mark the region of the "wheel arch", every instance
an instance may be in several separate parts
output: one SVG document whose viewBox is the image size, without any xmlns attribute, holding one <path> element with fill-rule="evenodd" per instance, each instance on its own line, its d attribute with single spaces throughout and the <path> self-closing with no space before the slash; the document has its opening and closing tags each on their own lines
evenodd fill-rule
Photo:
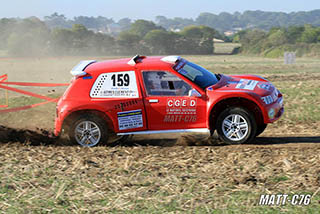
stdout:
<svg viewBox="0 0 320 214">
<path fill-rule="evenodd" d="M 264 122 L 263 114 L 260 107 L 253 101 L 249 99 L 241 97 L 233 97 L 229 98 L 226 98 L 219 101 L 215 104 L 214 104 L 209 113 L 209 123 L 208 125 L 210 130 L 215 130 L 216 128 L 216 123 L 218 115 L 223 111 L 228 108 L 233 107 L 241 107 L 246 109 L 250 112 L 252 112 L 257 124 L 263 124 Z"/>
<path fill-rule="evenodd" d="M 81 110 L 76 110 L 67 115 L 63 122 L 62 127 L 62 128 L 64 131 L 64 133 L 68 133 L 69 131 L 70 126 L 72 125 L 72 121 L 73 121 L 78 117 L 82 115 L 94 115 L 103 118 L 105 122 L 106 120 L 107 125 L 110 130 L 110 131 L 114 132 L 114 127 L 113 122 L 108 115 L 104 112 L 99 110 L 93 109 L 79 109 Z"/>
</svg>

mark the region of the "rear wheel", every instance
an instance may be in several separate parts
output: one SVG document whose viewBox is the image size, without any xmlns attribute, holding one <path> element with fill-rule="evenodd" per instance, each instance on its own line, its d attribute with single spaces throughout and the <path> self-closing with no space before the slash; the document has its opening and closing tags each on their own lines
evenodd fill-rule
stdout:
<svg viewBox="0 0 320 214">
<path fill-rule="evenodd" d="M 219 136 L 225 143 L 230 144 L 238 144 L 247 143 L 253 140 L 256 134 L 256 122 L 254 116 L 250 112 L 245 109 L 238 107 L 233 107 L 225 110 L 218 116 L 216 126 L 217 131 Z"/>
<path fill-rule="evenodd" d="M 108 139 L 108 128 L 105 120 L 95 115 L 87 115 L 79 116 L 79 117 L 75 119 L 70 128 L 69 133 L 69 137 L 71 141 L 85 147 L 92 147 L 102 143 L 107 143 Z"/>
</svg>

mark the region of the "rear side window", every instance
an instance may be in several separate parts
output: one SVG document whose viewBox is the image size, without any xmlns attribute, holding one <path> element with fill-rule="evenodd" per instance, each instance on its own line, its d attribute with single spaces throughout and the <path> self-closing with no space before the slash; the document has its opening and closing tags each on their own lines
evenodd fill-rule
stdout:
<svg viewBox="0 0 320 214">
<path fill-rule="evenodd" d="M 189 91 L 193 88 L 187 83 L 175 75 L 169 72 L 165 71 L 142 71 L 145 88 L 148 96 L 188 96 Z"/>
<path fill-rule="evenodd" d="M 139 96 L 136 79 L 135 71 L 122 71 L 120 72 L 104 73 L 99 75 L 92 87 L 90 93 L 90 97 L 95 98 L 138 98 Z"/>
</svg>

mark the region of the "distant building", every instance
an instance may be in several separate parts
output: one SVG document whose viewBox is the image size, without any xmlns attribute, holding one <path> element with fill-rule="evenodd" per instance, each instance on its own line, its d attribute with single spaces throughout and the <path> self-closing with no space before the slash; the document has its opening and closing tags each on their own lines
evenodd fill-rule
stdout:
<svg viewBox="0 0 320 214">
<path fill-rule="evenodd" d="M 110 33 L 108 32 L 108 28 L 107 27 L 103 27 L 101 28 L 89 28 L 87 29 L 94 32 L 95 33 L 99 33 L 106 34 Z"/>
<path fill-rule="evenodd" d="M 224 43 L 224 41 L 219 39 L 213 38 L 213 42 L 216 43 Z"/>
<path fill-rule="evenodd" d="M 230 31 L 232 30 L 224 32 L 224 35 L 230 37 L 228 36 L 232 36 L 237 32 L 233 31 Z"/>
<path fill-rule="evenodd" d="M 238 28 L 234 28 L 231 30 L 224 32 L 224 35 L 230 37 L 228 36 L 232 36 L 240 31 L 241 31 L 244 29 L 240 27 L 236 27 Z"/>
<path fill-rule="evenodd" d="M 242 31 L 244 29 L 240 27 L 232 29 L 237 32 Z"/>
<path fill-rule="evenodd" d="M 110 24 L 107 26 L 106 33 L 111 34 L 119 34 L 122 30 L 120 25 L 115 23 L 111 23 L 113 24 Z"/>
<path fill-rule="evenodd" d="M 179 33 L 177 32 L 181 32 L 181 29 L 177 28 L 170 28 L 169 30 L 172 32 Z"/>
</svg>

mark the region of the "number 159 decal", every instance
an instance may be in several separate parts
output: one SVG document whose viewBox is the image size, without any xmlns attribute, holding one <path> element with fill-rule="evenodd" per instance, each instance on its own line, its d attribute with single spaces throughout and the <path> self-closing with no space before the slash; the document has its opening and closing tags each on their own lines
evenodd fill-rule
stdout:
<svg viewBox="0 0 320 214">
<path fill-rule="evenodd" d="M 135 98 L 139 97 L 136 80 L 135 72 L 133 71 L 121 71 L 123 72 L 104 73 L 100 75 L 99 76 L 96 80 L 90 92 L 90 96 L 93 98 L 121 98 L 119 97 L 126 98 Z"/>
<path fill-rule="evenodd" d="M 125 74 L 119 73 L 121 74 L 113 74 L 111 77 L 111 78 L 113 82 L 113 86 L 129 86 L 130 80 L 129 74 Z"/>
</svg>

